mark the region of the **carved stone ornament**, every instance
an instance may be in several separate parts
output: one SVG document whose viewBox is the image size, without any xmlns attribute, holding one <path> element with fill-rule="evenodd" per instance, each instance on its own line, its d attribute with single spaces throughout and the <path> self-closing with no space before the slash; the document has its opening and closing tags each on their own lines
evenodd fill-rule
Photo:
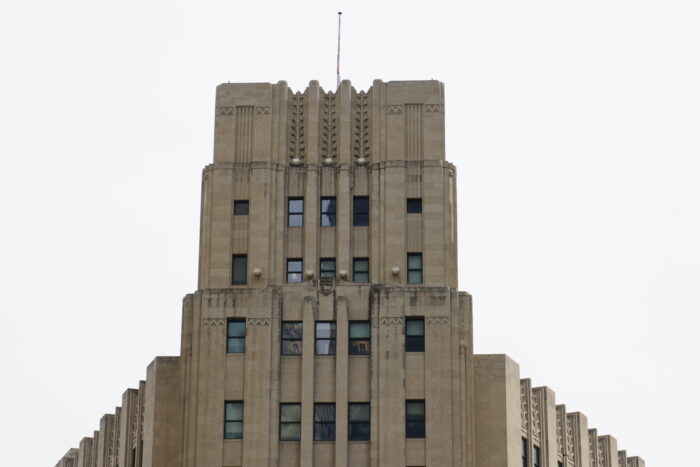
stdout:
<svg viewBox="0 0 700 467">
<path fill-rule="evenodd" d="M 203 318 L 203 323 L 205 327 L 223 327 L 225 323 L 225 319 L 223 318 Z"/>
<path fill-rule="evenodd" d="M 323 277 L 319 281 L 319 291 L 322 295 L 327 296 L 333 293 L 335 289 L 335 282 L 334 278 Z"/>
</svg>

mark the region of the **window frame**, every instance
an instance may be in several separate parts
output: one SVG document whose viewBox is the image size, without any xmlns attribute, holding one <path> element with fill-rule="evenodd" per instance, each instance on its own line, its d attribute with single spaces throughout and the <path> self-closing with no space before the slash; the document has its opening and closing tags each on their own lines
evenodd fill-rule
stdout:
<svg viewBox="0 0 700 467">
<path fill-rule="evenodd" d="M 529 467 L 529 457 L 528 453 L 529 449 L 528 443 L 528 439 L 524 437 L 521 437 L 521 452 L 522 466 L 525 467 Z"/>
<path fill-rule="evenodd" d="M 280 349 L 281 355 L 286 356 L 301 356 L 303 351 L 303 321 L 282 321 L 281 334 L 281 345 Z M 285 324 L 296 324 L 300 325 L 301 333 L 299 337 L 285 337 L 284 334 Z M 298 353 L 289 353 L 285 352 L 285 342 L 296 342 L 297 340 L 299 343 L 299 349 Z"/>
<path fill-rule="evenodd" d="M 298 228 L 304 226 L 304 197 L 287 197 L 287 227 L 292 228 Z M 292 211 L 292 202 L 299 201 L 301 202 L 301 210 L 299 211 L 296 210 Z M 300 219 L 299 225 L 292 225 L 292 219 Z"/>
<path fill-rule="evenodd" d="M 348 402 L 348 441 L 371 441 L 371 406 L 369 402 Z M 352 410 L 353 406 L 367 406 L 367 416 L 366 420 L 352 420 Z M 359 430 L 360 436 L 353 437 L 353 432 L 357 433 Z M 366 431 L 358 428 L 366 427 Z"/>
<path fill-rule="evenodd" d="M 233 213 L 234 216 L 245 216 L 249 215 L 249 200 L 245 199 L 246 200 L 240 199 L 242 200 L 234 200 Z M 246 212 L 238 212 L 243 210 Z"/>
<path fill-rule="evenodd" d="M 330 197 L 321 197 L 320 212 L 320 227 L 335 227 L 337 220 L 337 209 L 336 196 Z M 327 206 L 332 207 L 332 210 L 324 210 L 324 202 L 329 202 Z M 327 219 L 327 223 L 324 223 L 324 219 Z"/>
<path fill-rule="evenodd" d="M 244 432 L 244 402 L 239 400 L 232 400 L 224 402 L 224 439 L 242 439 Z M 240 404 L 240 412 L 241 414 L 240 419 L 228 419 L 228 406 L 234 404 Z M 229 432 L 227 432 L 227 425 L 230 423 L 240 423 L 240 436 L 229 436 Z"/>
<path fill-rule="evenodd" d="M 336 257 L 327 257 L 325 258 L 319 258 L 319 278 L 336 278 Z M 332 270 L 323 268 L 324 262 L 331 262 L 332 260 L 333 268 Z"/>
<path fill-rule="evenodd" d="M 336 441 L 336 403 L 314 403 L 314 420 L 313 427 L 314 441 Z M 318 416 L 317 409 L 324 407 L 332 407 L 333 419 L 332 421 L 317 421 Z M 330 433 L 329 438 L 319 436 L 325 432 L 324 428 L 332 428 L 327 432 Z"/>
<path fill-rule="evenodd" d="M 293 442 L 301 440 L 301 403 L 280 403 L 279 410 L 279 441 L 289 441 Z M 298 421 L 284 421 L 282 418 L 283 406 L 297 406 L 299 413 L 299 417 Z M 292 425 L 297 426 L 299 435 L 295 438 L 283 438 L 283 426 L 290 426 Z"/>
<path fill-rule="evenodd" d="M 247 254 L 232 254 L 231 273 L 231 285 L 247 285 Z M 237 260 L 243 260 L 243 270 L 245 271 L 242 279 L 237 279 L 236 268 Z"/>
<path fill-rule="evenodd" d="M 408 317 L 404 319 L 405 331 L 405 352 L 416 353 L 425 352 L 425 317 Z M 421 322 L 422 334 L 409 334 L 409 322 Z"/>
<path fill-rule="evenodd" d="M 418 197 L 419 198 L 406 198 L 406 214 L 422 214 L 422 198 Z"/>
<path fill-rule="evenodd" d="M 348 351 L 349 355 L 371 355 L 371 326 L 369 320 L 353 320 L 349 321 L 348 328 L 348 339 L 349 347 Z M 352 337 L 352 328 L 354 324 L 356 325 L 363 324 L 367 324 L 367 337 Z M 366 340 L 367 344 L 367 348 L 366 352 L 360 352 L 354 351 L 353 346 L 354 343 L 358 343 Z"/>
<path fill-rule="evenodd" d="M 533 445 L 533 467 L 542 467 L 541 456 L 541 450 L 539 446 L 535 445 Z"/>
<path fill-rule="evenodd" d="M 411 399 L 407 399 L 405 403 L 405 433 L 407 439 L 426 439 L 426 411 L 425 400 Z M 422 418 L 413 419 L 409 419 L 409 404 L 422 404 Z M 409 424 L 411 423 L 418 423 L 419 431 L 418 433 L 409 433 Z"/>
<path fill-rule="evenodd" d="M 336 346 L 337 342 L 337 328 L 336 321 L 316 321 L 314 326 L 315 330 L 314 337 L 314 354 L 317 356 L 333 356 L 337 354 L 337 350 Z M 331 331 L 332 337 L 318 337 L 319 328 L 318 327 L 319 324 L 331 324 Z M 319 353 L 318 346 L 320 342 L 324 342 L 328 340 L 328 353 Z"/>
<path fill-rule="evenodd" d="M 352 225 L 355 227 L 360 227 L 369 226 L 369 217 L 370 209 L 369 196 L 353 196 L 353 221 Z M 366 209 L 362 210 L 358 209 L 358 202 L 366 200 Z M 362 221 L 364 218 L 364 223 Z"/>
<path fill-rule="evenodd" d="M 353 282 L 365 283 L 369 283 L 369 258 L 365 257 L 359 257 L 357 258 L 353 258 Z M 366 266 L 366 271 L 359 271 L 357 267 L 360 262 L 365 262 Z M 357 279 L 359 274 L 366 274 L 366 280 L 362 281 Z"/>
<path fill-rule="evenodd" d="M 229 318 L 226 323 L 226 354 L 245 354 L 246 343 L 247 325 L 245 318 Z M 242 336 L 231 335 L 231 323 L 243 323 L 243 332 Z M 242 351 L 231 351 L 230 345 L 232 341 L 242 341 Z"/>
<path fill-rule="evenodd" d="M 408 284 L 423 284 L 423 258 L 422 253 L 407 253 L 407 275 L 406 280 Z M 420 261 L 420 268 L 411 268 L 411 258 L 418 258 Z M 412 272 L 417 272 L 421 276 L 419 281 L 412 280 Z"/>
<path fill-rule="evenodd" d="M 298 283 L 303 281 L 303 258 L 287 258 L 286 267 L 286 283 Z M 290 263 L 294 262 L 299 262 L 299 271 L 290 271 Z M 290 274 L 299 274 L 299 280 L 290 280 Z"/>
</svg>

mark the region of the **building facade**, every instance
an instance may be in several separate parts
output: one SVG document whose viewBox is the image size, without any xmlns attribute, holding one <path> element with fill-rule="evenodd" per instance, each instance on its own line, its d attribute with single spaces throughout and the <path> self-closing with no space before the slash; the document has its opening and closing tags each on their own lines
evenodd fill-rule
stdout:
<svg viewBox="0 0 700 467">
<path fill-rule="evenodd" d="M 436 81 L 375 82 L 369 90 L 358 92 L 345 80 L 335 92 L 324 92 L 314 80 L 304 92 L 292 92 L 285 83 L 224 84 L 217 87 L 214 162 L 203 171 L 198 290 L 184 298 L 180 357 L 157 357 L 148 367 L 146 380 L 124 393 L 121 406 L 100 420 L 100 429 L 65 455 L 57 465 L 67 467 L 297 467 L 301 466 L 370 467 L 643 467 L 643 461 L 618 450 L 616 440 L 588 428 L 585 416 L 555 404 L 554 393 L 546 387 L 532 388 L 529 379 L 521 380 L 517 364 L 504 355 L 473 355 L 471 296 L 457 290 L 456 168 L 445 160 L 443 83 Z"/>
</svg>

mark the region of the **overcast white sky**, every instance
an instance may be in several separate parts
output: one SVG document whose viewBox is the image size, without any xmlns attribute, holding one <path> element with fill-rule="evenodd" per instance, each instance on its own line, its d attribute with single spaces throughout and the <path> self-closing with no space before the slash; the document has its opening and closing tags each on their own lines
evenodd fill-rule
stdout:
<svg viewBox="0 0 700 467">
<path fill-rule="evenodd" d="M 648 466 L 696 466 L 699 429 L 700 195 L 700 62 L 700 4 L 693 0 L 497 0 L 398 2 L 332 1 L 304 2 L 43 0 L 0 4 L 0 293 L 0 449 L 3 466 L 53 466 L 63 453 L 97 428 L 100 416 L 120 404 L 122 391 L 137 384 L 154 356 L 179 354 L 181 297 L 195 290 L 201 169 L 212 160 L 214 89 L 220 82 L 286 81 L 298 91 L 317 78 L 326 89 L 334 87 L 336 10 L 344 10 L 343 76 L 364 90 L 374 80 L 440 79 L 446 86 L 447 158 L 458 166 L 460 288 L 474 294 L 476 352 L 506 353 L 519 362 L 522 376 L 555 389 L 558 402 L 588 415 L 590 426 L 617 437 L 620 448 L 646 458 Z"/>
</svg>

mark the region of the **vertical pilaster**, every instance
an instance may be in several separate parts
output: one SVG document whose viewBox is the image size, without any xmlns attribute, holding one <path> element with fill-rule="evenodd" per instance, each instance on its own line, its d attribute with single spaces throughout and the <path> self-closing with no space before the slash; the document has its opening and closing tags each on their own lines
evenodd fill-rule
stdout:
<svg viewBox="0 0 700 467">
<path fill-rule="evenodd" d="M 336 388 L 335 390 L 336 416 L 335 467 L 347 467 L 348 447 L 348 357 L 349 350 L 348 333 L 348 301 L 346 297 L 338 297 L 336 304 L 336 372 L 335 379 Z"/>
<path fill-rule="evenodd" d="M 315 329 L 315 305 L 313 297 L 305 297 L 302 307 L 303 323 L 302 360 L 302 385 L 301 416 L 302 420 L 301 431 L 301 439 L 300 466 L 313 466 L 313 459 L 314 443 L 313 439 L 314 405 L 314 383 L 315 361 L 314 337 Z"/>
</svg>

